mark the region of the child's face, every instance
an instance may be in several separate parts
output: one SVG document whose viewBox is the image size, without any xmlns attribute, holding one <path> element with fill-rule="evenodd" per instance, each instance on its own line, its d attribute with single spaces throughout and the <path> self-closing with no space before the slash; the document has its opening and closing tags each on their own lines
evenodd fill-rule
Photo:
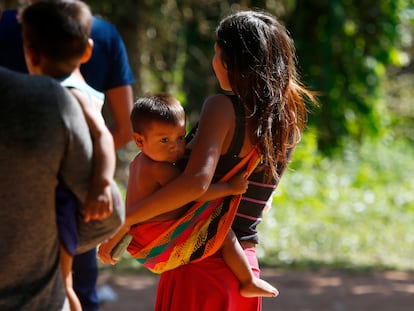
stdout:
<svg viewBox="0 0 414 311">
<path fill-rule="evenodd" d="M 175 125 L 157 121 L 151 122 L 145 132 L 141 137 L 141 144 L 140 148 L 143 153 L 155 161 L 174 163 L 179 159 L 183 157 L 185 150 L 185 136 L 186 132 L 185 127 L 185 119 L 179 124 Z"/>
<path fill-rule="evenodd" d="M 221 58 L 221 50 L 217 43 L 214 46 L 215 53 L 212 62 L 213 68 L 216 76 L 219 82 L 221 88 L 226 91 L 232 91 L 228 77 L 228 73 L 227 70 L 223 64 Z"/>
</svg>

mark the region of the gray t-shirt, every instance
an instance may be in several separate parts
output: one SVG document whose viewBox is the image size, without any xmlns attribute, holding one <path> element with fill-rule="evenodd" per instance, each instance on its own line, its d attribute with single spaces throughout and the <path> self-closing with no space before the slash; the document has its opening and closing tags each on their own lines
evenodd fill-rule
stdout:
<svg viewBox="0 0 414 311">
<path fill-rule="evenodd" d="M 52 79 L 44 76 L 33 76 L 20 74 L 0 68 L 0 238 L 0 310 L 62 310 L 66 298 L 59 266 L 59 243 L 56 225 L 55 202 L 55 189 L 59 178 L 83 203 L 88 189 L 92 157 L 92 144 L 88 128 L 79 105 L 68 92 Z"/>
</svg>

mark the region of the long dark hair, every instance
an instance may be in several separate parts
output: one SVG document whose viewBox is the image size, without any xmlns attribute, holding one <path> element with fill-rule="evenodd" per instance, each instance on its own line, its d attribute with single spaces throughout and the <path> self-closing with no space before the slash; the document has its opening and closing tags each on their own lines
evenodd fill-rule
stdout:
<svg viewBox="0 0 414 311">
<path fill-rule="evenodd" d="M 248 118 L 247 118 L 252 140 L 258 144 L 263 154 L 264 165 L 267 169 L 266 176 L 270 178 L 279 179 L 278 166 L 285 166 L 288 161 L 288 152 L 296 145 L 307 122 L 306 98 L 314 101 L 314 94 L 301 85 L 296 69 L 296 60 L 294 44 L 285 27 L 272 16 L 264 12 L 250 11 L 243 11 L 228 16 L 221 21 L 216 31 L 216 41 L 222 52 L 222 61 L 227 70 L 230 83 L 233 91 L 239 98 L 246 110 Z"/>
</svg>

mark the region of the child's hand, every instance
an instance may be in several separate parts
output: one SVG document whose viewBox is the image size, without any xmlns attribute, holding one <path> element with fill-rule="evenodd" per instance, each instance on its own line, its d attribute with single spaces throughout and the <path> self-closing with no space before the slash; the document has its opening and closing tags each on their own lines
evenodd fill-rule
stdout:
<svg viewBox="0 0 414 311">
<path fill-rule="evenodd" d="M 97 255 L 100 260 L 102 263 L 109 264 L 113 265 L 117 263 L 117 260 L 113 259 L 111 255 L 112 250 L 116 245 L 118 243 L 113 240 L 115 239 L 109 239 L 99 245 Z"/>
<path fill-rule="evenodd" d="M 92 220 L 104 219 L 110 216 L 113 210 L 113 204 L 110 185 L 100 188 L 100 191 L 89 191 L 84 210 L 83 215 L 85 221 L 88 222 Z"/>
<path fill-rule="evenodd" d="M 116 245 L 121 241 L 124 236 L 128 232 L 130 228 L 124 225 L 118 231 L 113 237 L 104 242 L 99 245 L 98 249 L 97 256 L 102 262 L 103 263 L 107 264 L 111 264 L 113 265 L 117 263 L 117 260 L 113 258 L 111 254 Z"/>
<path fill-rule="evenodd" d="M 248 186 L 248 182 L 246 178 L 245 176 L 244 178 L 245 172 L 243 172 L 234 176 L 228 181 L 230 188 L 231 188 L 234 195 L 246 193 Z"/>
<path fill-rule="evenodd" d="M 263 210 L 263 214 L 267 213 L 271 208 L 272 206 L 273 196 L 270 196 L 270 197 L 266 203 L 264 208 Z"/>
</svg>

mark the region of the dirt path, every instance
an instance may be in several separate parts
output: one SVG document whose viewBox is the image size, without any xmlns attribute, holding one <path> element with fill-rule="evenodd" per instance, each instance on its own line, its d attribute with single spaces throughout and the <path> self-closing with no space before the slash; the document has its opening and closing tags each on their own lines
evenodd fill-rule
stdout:
<svg viewBox="0 0 414 311">
<path fill-rule="evenodd" d="M 414 311 L 414 273 L 396 272 L 383 272 L 358 274 L 329 270 L 316 272 L 284 271 L 269 269 L 264 269 L 261 276 L 276 286 L 280 291 L 280 296 L 274 299 L 266 297 L 263 301 L 263 311 L 281 310 L 287 311 Z M 102 272 L 99 281 L 100 285 L 106 284 L 117 294 L 117 300 L 112 302 L 104 302 L 101 311 L 151 311 L 153 307 L 158 277 L 147 274 L 123 275 L 107 272 Z"/>
</svg>

